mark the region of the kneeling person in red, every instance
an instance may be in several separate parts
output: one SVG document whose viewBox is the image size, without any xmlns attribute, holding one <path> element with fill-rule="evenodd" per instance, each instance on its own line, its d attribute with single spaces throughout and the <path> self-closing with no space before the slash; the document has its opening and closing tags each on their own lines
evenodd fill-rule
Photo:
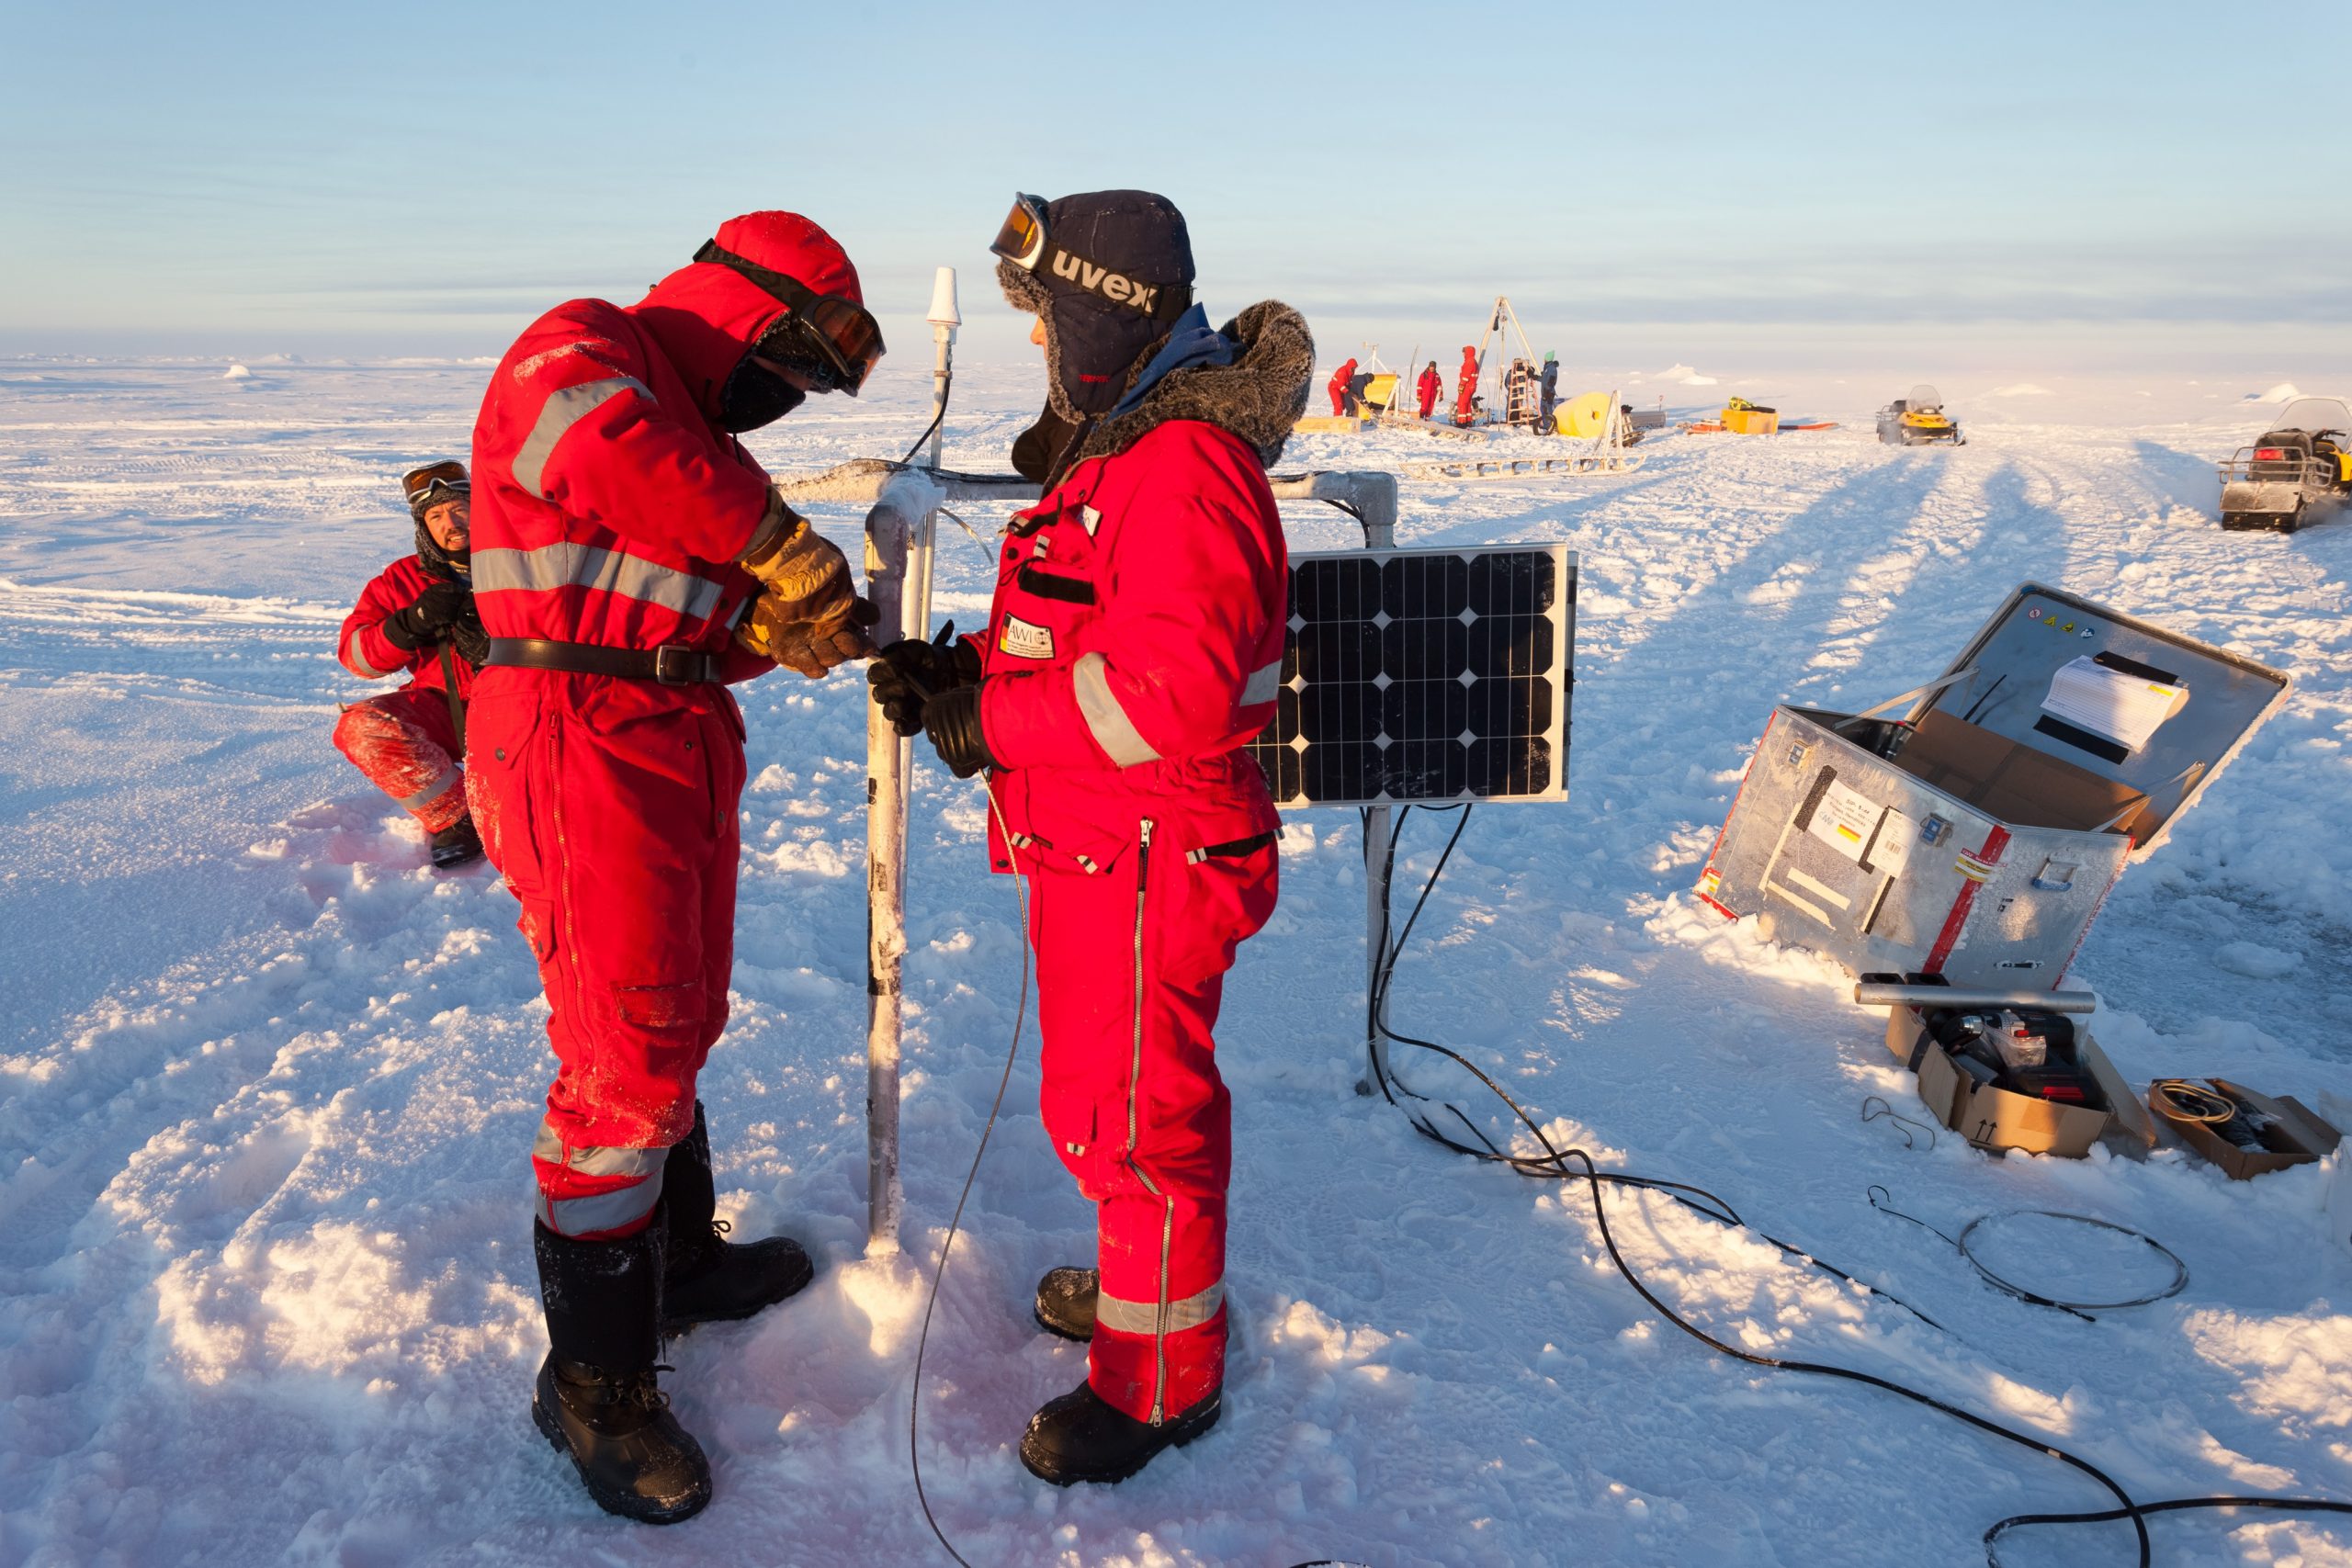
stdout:
<svg viewBox="0 0 2352 1568">
<path fill-rule="evenodd" d="M 428 836 L 431 860 L 436 868 L 466 864 L 482 854 L 464 792 L 463 710 L 487 645 L 469 590 L 469 485 L 465 466 L 453 460 L 420 468 L 404 476 L 403 488 L 414 527 L 415 552 L 393 562 L 369 582 L 340 631 L 337 654 L 346 669 L 369 681 L 404 673 L 412 677 L 402 688 L 345 707 L 334 733 L 334 745 L 379 787 L 411 812 Z"/>
<path fill-rule="evenodd" d="M 1028 875 L 1043 1044 L 1042 1118 L 1058 1156 L 1098 1210 L 1097 1267 L 1056 1269 L 1039 1284 L 1035 1312 L 1044 1327 L 1090 1343 L 1088 1382 L 1037 1412 L 1020 1446 L 1027 1468 L 1054 1483 L 1119 1481 L 1218 1419 L 1227 1344 L 1225 1254 L 1231 1105 L 1213 1055 L 1223 976 L 1277 899 L 1277 820 L 1261 772 L 1242 748 L 1273 716 L 1285 641 L 1287 550 L 1266 475 L 1308 401 L 1314 351 L 1303 320 L 1280 302 L 1254 304 L 1219 331 L 1192 300 L 1193 263 L 1184 219 L 1163 197 L 1118 190 L 1016 204 L 995 247 L 1006 297 L 1036 316 L 1048 367 L 1046 411 L 1014 447 L 1013 465 L 1044 487 L 1044 500 L 1014 518 L 983 637 L 896 644 L 869 671 L 877 700 L 903 733 L 921 728 L 959 777 L 989 771 L 992 864 Z"/>
<path fill-rule="evenodd" d="M 806 1286 L 812 1261 L 789 1237 L 735 1242 L 724 1236 L 697 1076 L 728 1020 L 744 759 L 742 717 L 726 685 L 786 665 L 813 679 L 872 649 L 861 627 L 873 622 L 841 552 L 786 506 L 736 435 L 780 419 L 812 391 L 857 392 L 883 347 L 848 256 L 823 229 L 797 214 L 766 210 L 734 219 L 633 306 L 583 299 L 555 307 L 525 332 L 494 370 L 475 428 L 475 585 L 490 642 L 473 713 L 471 796 L 487 851 L 521 903 L 519 925 L 539 966 L 558 1069 L 530 1154 L 537 1188 L 535 1252 L 550 1348 L 533 1390 L 533 1419 L 603 1508 L 645 1522 L 673 1523 L 700 1510 L 712 1495 L 708 1461 L 672 1412 L 656 1377 L 661 1339 L 700 1323 L 748 1317 Z"/>
</svg>

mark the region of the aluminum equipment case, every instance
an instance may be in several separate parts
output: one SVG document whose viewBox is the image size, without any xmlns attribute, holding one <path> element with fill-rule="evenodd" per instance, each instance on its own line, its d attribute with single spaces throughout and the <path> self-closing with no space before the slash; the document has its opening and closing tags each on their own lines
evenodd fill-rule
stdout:
<svg viewBox="0 0 2352 1568">
<path fill-rule="evenodd" d="M 2056 987 L 2123 866 L 2154 852 L 2174 822 L 2284 699 L 2291 682 L 2282 672 L 2030 581 L 2015 591 L 1938 682 L 1858 715 L 1777 705 L 1696 887 L 1702 900 L 1728 918 L 1754 915 L 1764 936 L 1833 956 L 1850 970 L 1941 974 L 1959 986 Z M 1909 702 L 1903 717 L 1881 716 Z"/>
</svg>

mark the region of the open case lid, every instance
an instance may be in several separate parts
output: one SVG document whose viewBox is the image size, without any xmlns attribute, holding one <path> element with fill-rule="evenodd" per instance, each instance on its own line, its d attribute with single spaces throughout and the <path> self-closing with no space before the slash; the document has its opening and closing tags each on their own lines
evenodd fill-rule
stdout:
<svg viewBox="0 0 2352 1568">
<path fill-rule="evenodd" d="M 2171 823 L 2282 703 L 2292 682 L 2285 673 L 2067 593 L 2029 581 L 2018 588 L 1948 668 L 1946 676 L 1967 674 L 1928 694 L 1907 716 L 1914 721 L 1935 709 L 2150 795 L 2151 806 L 2132 858 L 2143 858 L 2163 841 Z"/>
</svg>

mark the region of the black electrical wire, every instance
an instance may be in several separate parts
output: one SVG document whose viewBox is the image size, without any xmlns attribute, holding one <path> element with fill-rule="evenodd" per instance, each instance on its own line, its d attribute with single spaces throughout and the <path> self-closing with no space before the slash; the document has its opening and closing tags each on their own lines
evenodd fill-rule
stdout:
<svg viewBox="0 0 2352 1568">
<path fill-rule="evenodd" d="M 1448 1046 L 1400 1033 L 1386 1025 L 1385 1004 L 1397 957 L 1468 822 L 1466 804 L 1399 935 L 1391 942 L 1389 884 L 1384 881 L 1374 979 L 1367 998 L 1369 1028 L 1392 1042 L 1430 1051 L 1460 1065 L 1497 1097 L 1544 1150 L 1543 1156 L 1510 1154 L 1496 1146 L 1457 1106 L 1444 1106 L 1484 1146 L 1473 1146 L 1450 1138 L 1417 1111 L 1400 1105 L 1418 1132 L 1450 1149 L 1533 1179 L 1584 1181 L 1591 1196 L 1598 1228 L 1613 1264 L 1636 1293 L 1668 1323 L 1714 1350 L 1747 1364 L 1834 1378 L 1881 1389 L 2065 1464 L 2095 1481 L 2120 1505 L 2112 1509 L 2011 1516 L 1992 1525 L 1983 1536 L 1989 1568 L 2001 1568 L 1996 1542 L 2008 1530 L 2030 1525 L 2078 1525 L 2129 1520 L 2135 1533 L 2139 1568 L 2149 1568 L 2153 1555 L 2146 1517 L 2159 1513 L 2237 1507 L 2352 1515 L 2352 1502 L 2305 1498 L 2211 1496 L 2139 1503 L 2098 1465 L 2048 1442 L 1900 1383 L 1853 1369 L 1749 1352 L 1719 1340 L 1680 1316 L 1648 1288 L 1620 1251 L 1609 1222 L 1603 1189 L 1611 1184 L 1661 1190 L 1710 1219 L 1747 1229 L 1789 1254 L 1852 1281 L 1852 1277 L 1744 1223 L 1719 1196 L 1694 1186 L 1599 1170 L 1584 1149 L 1557 1147 L 1526 1110 L 1476 1065 Z M 1390 1104 L 1397 1104 L 1396 1090 L 1426 1104 L 1437 1104 L 1393 1077 L 1372 1051 L 1371 1068 Z M 1385 871 L 1392 873 L 1408 807 L 1398 815 L 1384 850 Z M 1934 1323 L 1890 1294 L 1853 1280 L 1927 1321 Z M 1375 847 L 1366 839 L 1366 866 L 1369 874 Z"/>
<path fill-rule="evenodd" d="M 1866 1197 L 1873 1209 L 1927 1230 L 1953 1247 L 1987 1283 L 2026 1303 L 2064 1312 L 2090 1323 L 2100 1321 L 2090 1315 L 2095 1311 L 2118 1310 L 2166 1299 L 2184 1289 L 2190 1275 L 2187 1265 L 2177 1255 L 2145 1233 L 2093 1216 L 2049 1210 L 2006 1211 L 1972 1219 L 1956 1237 L 1931 1224 L 1891 1206 L 1891 1194 L 1884 1187 L 1874 1184 L 1866 1189 Z M 2138 1239 L 2172 1264 L 2172 1280 L 2162 1288 L 2130 1299 L 2104 1302 L 2063 1301 L 2037 1293 L 2001 1276 L 1981 1259 L 1968 1243 L 1980 1225 L 2005 1215 L 2023 1215 L 2056 1219 L 2095 1226 Z"/>
<path fill-rule="evenodd" d="M 1016 865 L 1013 878 L 1020 914 L 1018 933 L 1022 953 L 1022 973 L 1014 1022 L 1009 1040 L 1002 1072 L 981 1134 L 943 1241 L 924 1309 L 914 1363 L 910 1408 L 910 1461 L 917 1498 L 931 1529 L 948 1556 L 963 1568 L 974 1568 L 952 1545 L 931 1508 L 920 1472 L 919 1427 L 923 1367 L 930 1330 L 950 1251 L 960 1228 L 960 1222 L 1001 1109 L 1026 1020 L 1031 977 L 1026 888 Z M 1004 826 L 991 790 L 985 791 L 1001 832 Z"/>
<path fill-rule="evenodd" d="M 1363 530 L 1368 547 L 1370 539 L 1370 527 L 1360 510 L 1345 501 L 1323 496 L 1324 502 L 1344 513 L 1355 520 Z"/>
<path fill-rule="evenodd" d="M 952 389 L 953 374 L 951 370 L 942 377 L 936 400 L 938 405 L 929 423 L 899 461 L 899 468 L 911 464 L 915 455 L 940 427 L 946 411 L 949 393 Z"/>
</svg>

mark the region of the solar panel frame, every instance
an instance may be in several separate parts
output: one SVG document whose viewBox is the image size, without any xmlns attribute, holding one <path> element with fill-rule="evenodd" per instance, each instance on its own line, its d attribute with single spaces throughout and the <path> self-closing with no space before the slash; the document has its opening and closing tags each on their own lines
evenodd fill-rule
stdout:
<svg viewBox="0 0 2352 1568">
<path fill-rule="evenodd" d="M 1371 548 L 1295 553 L 1291 558 L 1290 618 L 1275 717 L 1247 748 L 1264 772 L 1278 808 L 1566 800 L 1577 558 L 1564 544 L 1516 544 L 1475 547 Z"/>
</svg>

